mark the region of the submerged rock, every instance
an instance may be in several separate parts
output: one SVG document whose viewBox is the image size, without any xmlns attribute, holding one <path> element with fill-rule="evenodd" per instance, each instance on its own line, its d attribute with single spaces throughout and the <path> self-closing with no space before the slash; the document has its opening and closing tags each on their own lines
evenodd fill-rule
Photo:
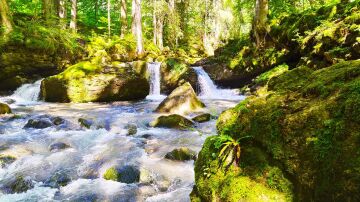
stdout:
<svg viewBox="0 0 360 202">
<path fill-rule="evenodd" d="M 23 176 L 19 175 L 14 178 L 4 183 L 2 187 L 6 193 L 10 193 L 10 194 L 26 192 L 28 190 L 33 188 L 35 186 L 30 178 L 24 178 Z"/>
<path fill-rule="evenodd" d="M 25 128 L 29 128 L 42 129 L 50 127 L 54 126 L 53 125 L 53 124 L 49 119 L 45 118 L 39 118 L 37 119 L 30 119 L 26 124 L 24 127 Z"/>
<path fill-rule="evenodd" d="M 58 143 L 54 143 L 49 146 L 49 150 L 52 152 L 57 152 L 61 150 L 63 150 L 70 147 L 68 144 L 61 142 L 56 142 Z"/>
<path fill-rule="evenodd" d="M 54 188 L 58 188 L 64 186 L 65 186 L 71 182 L 71 179 L 69 175 L 64 171 L 60 171 L 55 173 L 45 182 L 45 185 Z"/>
<path fill-rule="evenodd" d="M 211 120 L 211 114 L 207 113 L 206 113 L 199 115 L 191 119 L 194 121 L 200 123 L 206 122 Z"/>
<path fill-rule="evenodd" d="M 44 79 L 41 85 L 41 95 L 44 100 L 50 102 L 98 102 L 121 101 L 136 100 L 145 98 L 149 93 L 149 84 L 146 78 L 136 73 L 131 66 L 113 65 L 104 67 L 95 65 L 89 62 L 82 62 L 68 68 L 68 69 L 60 74 Z"/>
<path fill-rule="evenodd" d="M 91 129 L 89 128 L 93 125 L 93 121 L 89 119 L 81 118 L 79 118 L 78 121 L 82 127 L 84 127 L 88 129 Z"/>
<path fill-rule="evenodd" d="M 190 150 L 190 149 L 185 147 L 181 147 L 181 148 L 174 149 L 174 150 L 170 152 L 165 155 L 165 158 L 171 160 L 185 161 L 192 160 L 196 160 L 197 153 L 194 151 Z"/>
<path fill-rule="evenodd" d="M 103 175 L 104 179 L 109 180 L 116 181 L 129 184 L 134 183 L 136 183 L 140 181 L 140 172 L 139 168 L 129 165 L 124 166 L 119 168 L 117 167 L 112 167 L 107 170 Z"/>
<path fill-rule="evenodd" d="M 191 127 L 194 126 L 194 122 L 182 116 L 175 114 L 171 114 L 173 115 L 165 116 L 161 116 L 159 117 L 154 121 L 150 123 L 150 126 L 155 127 L 173 128 L 182 129 L 186 129 Z"/>
<path fill-rule="evenodd" d="M 10 108 L 7 104 L 1 103 L 0 104 L 0 114 L 10 114 L 12 112 Z"/>
<path fill-rule="evenodd" d="M 197 96 L 190 83 L 186 83 L 177 88 L 163 101 L 160 104 L 156 109 L 155 111 L 159 113 L 166 113 L 187 114 L 193 112 L 199 111 L 205 107 L 205 104 L 200 101 Z"/>
<path fill-rule="evenodd" d="M 12 156 L 8 155 L 1 155 L 0 153 L 0 168 L 2 168 L 14 162 L 15 160 L 16 162 L 16 158 Z"/>
<path fill-rule="evenodd" d="M 127 134 L 128 136 L 135 135 L 137 132 L 137 126 L 134 124 L 129 124 L 125 126 L 125 129 L 127 129 Z"/>
</svg>

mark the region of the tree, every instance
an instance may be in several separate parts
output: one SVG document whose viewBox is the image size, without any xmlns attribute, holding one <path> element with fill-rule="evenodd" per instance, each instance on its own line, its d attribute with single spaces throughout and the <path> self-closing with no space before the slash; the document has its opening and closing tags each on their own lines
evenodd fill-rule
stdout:
<svg viewBox="0 0 360 202">
<path fill-rule="evenodd" d="M 165 14 L 167 10 L 166 8 L 167 4 L 166 3 L 164 0 L 153 0 L 153 41 L 154 43 L 160 50 L 163 49 L 163 36 L 164 24 Z"/>
<path fill-rule="evenodd" d="M 6 0 L 0 0 L 0 8 L 1 20 L 2 24 L 1 24 L 4 28 L 4 36 L 7 36 L 13 29 L 13 23 L 9 12 L 9 8 Z"/>
<path fill-rule="evenodd" d="M 120 17 L 121 29 L 120 28 L 121 32 L 121 38 L 122 36 L 123 38 L 126 33 L 128 28 L 127 19 L 127 4 L 126 0 L 121 0 L 120 11 L 121 9 L 120 13 Z"/>
<path fill-rule="evenodd" d="M 109 0 L 107 2 L 107 17 L 108 31 L 108 35 L 110 38 L 111 34 L 111 1 Z"/>
<path fill-rule="evenodd" d="M 56 8 L 55 1 L 53 0 L 43 0 L 42 3 L 43 1 L 42 7 L 43 5 L 42 10 L 43 8 L 43 14 L 44 16 L 47 21 L 54 17 L 56 15 L 56 11 L 55 6 Z"/>
<path fill-rule="evenodd" d="M 64 28 L 66 27 L 66 5 L 65 0 L 59 0 L 59 13 L 58 13 L 60 21 L 61 26 Z"/>
<path fill-rule="evenodd" d="M 268 33 L 268 17 L 269 9 L 268 0 L 256 0 L 255 9 L 255 13 L 253 25 L 253 34 L 255 39 L 256 45 L 258 48 L 262 48 L 265 46 L 267 33 Z"/>
<path fill-rule="evenodd" d="M 132 0 L 132 32 L 136 39 L 137 45 L 137 54 L 143 54 L 144 52 L 143 44 L 142 31 L 141 12 L 141 0 Z"/>
<path fill-rule="evenodd" d="M 77 29 L 77 0 L 71 0 L 71 14 L 70 29 L 72 29 L 75 33 Z"/>
</svg>

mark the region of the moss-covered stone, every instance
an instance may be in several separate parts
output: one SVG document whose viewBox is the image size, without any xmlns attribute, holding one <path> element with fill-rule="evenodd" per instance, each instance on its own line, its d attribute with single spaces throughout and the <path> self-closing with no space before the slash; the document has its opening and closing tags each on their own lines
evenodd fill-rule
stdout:
<svg viewBox="0 0 360 202">
<path fill-rule="evenodd" d="M 1 103 L 0 104 L 0 114 L 8 114 L 12 112 L 10 108 L 7 104 Z"/>
<path fill-rule="evenodd" d="M 227 135 L 236 139 L 251 135 L 253 139 L 241 143 L 242 150 L 239 168 L 232 166 L 227 173 L 218 168 L 217 159 L 218 152 L 211 137 L 207 140 L 200 154 L 195 166 L 197 188 L 194 192 L 196 197 L 209 201 L 216 198 L 224 197 L 223 188 L 227 184 L 237 186 L 228 180 L 242 182 L 233 192 L 227 190 L 233 187 L 225 188 L 225 193 L 233 193 L 227 197 L 240 196 L 228 201 L 239 201 L 244 194 L 238 190 L 243 189 L 248 192 L 256 191 L 256 185 L 246 187 L 243 180 L 247 178 L 277 193 L 277 197 L 287 200 L 306 201 L 355 201 L 359 198 L 360 180 L 359 136 L 360 123 L 358 114 L 360 86 L 360 60 L 339 63 L 324 69 L 314 71 L 304 67 L 294 69 L 270 80 L 268 88 L 261 96 L 251 96 L 235 107 L 222 113 L 218 120 L 217 127 L 219 135 Z"/>
<path fill-rule="evenodd" d="M 125 165 L 127 166 L 119 167 L 112 167 L 107 170 L 106 171 L 103 176 L 105 178 L 103 179 L 121 182 L 130 184 L 131 183 L 135 183 L 140 181 L 140 171 L 137 167 L 133 166 Z"/>
<path fill-rule="evenodd" d="M 174 150 L 170 152 L 165 155 L 165 158 L 170 160 L 185 161 L 192 160 L 196 160 L 197 153 L 193 151 L 188 148 L 184 147 L 179 148 L 175 149 Z"/>
<path fill-rule="evenodd" d="M 172 128 L 183 129 L 187 129 L 193 126 L 194 126 L 194 122 L 182 116 L 175 114 L 171 114 L 173 115 L 165 116 L 161 116 L 159 117 L 154 121 L 150 123 L 150 126 L 155 127 Z"/>
<path fill-rule="evenodd" d="M 211 120 L 211 114 L 207 113 L 203 113 L 205 114 L 201 114 L 191 119 L 194 121 L 200 123 L 206 122 Z"/>
<path fill-rule="evenodd" d="M 1 155 L 0 153 L 0 167 L 2 168 L 12 163 L 16 160 L 16 157 L 15 157 L 8 155 Z"/>
<path fill-rule="evenodd" d="M 168 113 L 187 114 L 191 112 L 195 112 L 200 110 L 205 107 L 205 103 L 204 105 L 197 97 L 195 92 L 190 84 L 191 83 L 186 83 L 177 88 L 163 101 L 160 104 L 156 109 L 155 111 L 161 113 Z"/>
<path fill-rule="evenodd" d="M 97 102 L 118 101 L 142 99 L 148 95 L 150 86 L 147 79 L 134 72 L 130 66 L 126 65 L 103 66 L 95 65 L 89 62 L 81 62 L 69 68 L 65 71 L 55 76 L 49 77 L 43 80 L 41 86 L 41 95 L 45 101 L 54 102 Z"/>
</svg>

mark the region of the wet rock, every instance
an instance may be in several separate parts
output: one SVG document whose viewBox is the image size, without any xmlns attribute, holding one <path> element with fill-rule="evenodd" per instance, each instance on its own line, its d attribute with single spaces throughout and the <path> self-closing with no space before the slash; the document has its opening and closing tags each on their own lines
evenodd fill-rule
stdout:
<svg viewBox="0 0 360 202">
<path fill-rule="evenodd" d="M 141 136 L 142 138 L 147 139 L 152 139 L 153 137 L 153 135 L 151 134 L 145 134 Z"/>
<path fill-rule="evenodd" d="M 53 125 L 53 124 L 49 119 L 45 118 L 39 118 L 37 119 L 30 119 L 26 124 L 24 127 L 25 128 L 29 128 L 42 129 L 50 127 L 54 126 Z"/>
<path fill-rule="evenodd" d="M 192 160 L 196 160 L 197 153 L 195 151 L 189 150 L 191 149 L 184 147 L 180 147 L 182 148 L 175 149 L 172 151 L 166 154 L 165 157 L 166 159 L 182 161 Z"/>
<path fill-rule="evenodd" d="M 1 155 L 0 153 L 0 168 L 2 168 L 14 162 L 15 160 L 16 162 L 16 158 L 12 156 L 8 155 Z"/>
<path fill-rule="evenodd" d="M 55 117 L 51 118 L 52 123 L 57 126 L 60 125 L 64 124 L 65 122 L 66 121 L 62 118 L 60 117 Z"/>
<path fill-rule="evenodd" d="M 64 186 L 65 186 L 71 182 L 71 178 L 70 177 L 67 173 L 63 171 L 59 171 L 52 175 L 45 183 L 45 185 L 54 188 L 58 188 Z"/>
<path fill-rule="evenodd" d="M 70 147 L 68 144 L 62 142 L 58 142 L 53 144 L 52 143 L 49 147 L 49 150 L 52 152 L 57 152 L 61 150 L 63 150 Z"/>
<path fill-rule="evenodd" d="M 196 122 L 201 123 L 206 122 L 211 120 L 211 115 L 209 113 L 206 113 L 199 115 L 193 118 L 192 120 Z"/>
<path fill-rule="evenodd" d="M 126 125 L 125 129 L 129 130 L 127 132 L 128 137 L 129 136 L 134 135 L 137 133 L 137 126 L 134 124 L 129 124 L 127 125 Z"/>
<path fill-rule="evenodd" d="M 119 168 L 117 167 L 112 167 L 107 170 L 103 175 L 104 179 L 108 180 L 119 181 L 117 182 L 127 183 L 127 184 L 139 182 L 140 178 L 140 172 L 139 168 L 129 165 L 124 166 Z"/>
<path fill-rule="evenodd" d="M 10 114 L 11 113 L 11 109 L 10 108 L 7 104 L 1 103 L 0 104 L 0 114 Z"/>
<path fill-rule="evenodd" d="M 171 181 L 166 178 L 162 176 L 161 176 L 157 178 L 156 181 L 156 188 L 161 192 L 166 192 L 169 188 L 171 185 Z"/>
<path fill-rule="evenodd" d="M 205 104 L 200 101 L 197 97 L 195 92 L 190 84 L 188 82 L 180 86 L 173 91 L 164 101 L 162 101 L 155 111 L 159 113 L 166 113 L 183 114 L 187 114 L 193 112 L 198 111 L 204 108 Z"/>
<path fill-rule="evenodd" d="M 23 176 L 19 175 L 15 177 L 15 179 L 13 179 L 7 182 L 5 182 L 5 184 L 3 187 L 6 193 L 10 193 L 10 194 L 26 192 L 28 190 L 33 188 L 35 186 L 30 178 L 24 178 Z"/>
<path fill-rule="evenodd" d="M 2 101 L 7 104 L 14 104 L 16 101 L 14 99 L 8 98 L 3 98 Z"/>
<path fill-rule="evenodd" d="M 91 120 L 83 118 L 79 118 L 78 121 L 82 127 L 84 127 L 88 129 L 90 129 L 90 128 L 93 124 L 94 122 Z"/>
<path fill-rule="evenodd" d="M 151 184 L 154 180 L 152 176 L 152 174 L 149 170 L 142 168 L 140 170 L 140 177 L 139 182 L 143 184 Z"/>
<path fill-rule="evenodd" d="M 161 116 L 159 117 L 154 121 L 150 123 L 150 126 L 154 127 L 173 128 L 182 129 L 186 129 L 190 127 L 194 126 L 194 122 L 182 116 L 175 114 L 167 116 Z"/>
</svg>

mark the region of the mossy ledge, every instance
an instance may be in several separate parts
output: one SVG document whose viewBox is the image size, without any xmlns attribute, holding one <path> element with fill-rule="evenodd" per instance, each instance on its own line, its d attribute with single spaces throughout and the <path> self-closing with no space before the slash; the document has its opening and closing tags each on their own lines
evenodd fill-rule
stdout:
<svg viewBox="0 0 360 202">
<path fill-rule="evenodd" d="M 261 200 L 276 201 L 359 201 L 360 197 L 360 149 L 360 60 L 342 62 L 320 70 L 313 70 L 303 66 L 284 73 L 271 79 L 258 95 L 249 97 L 235 107 L 222 113 L 217 122 L 218 134 L 232 136 L 235 140 L 245 136 L 253 137 L 241 143 L 241 156 L 239 166 L 232 166 L 225 172 L 218 164 L 218 156 L 219 152 L 214 145 L 214 137 L 209 137 L 206 141 L 195 165 L 195 173 L 196 185 L 191 196 L 193 201 L 257 201 Z"/>
</svg>

